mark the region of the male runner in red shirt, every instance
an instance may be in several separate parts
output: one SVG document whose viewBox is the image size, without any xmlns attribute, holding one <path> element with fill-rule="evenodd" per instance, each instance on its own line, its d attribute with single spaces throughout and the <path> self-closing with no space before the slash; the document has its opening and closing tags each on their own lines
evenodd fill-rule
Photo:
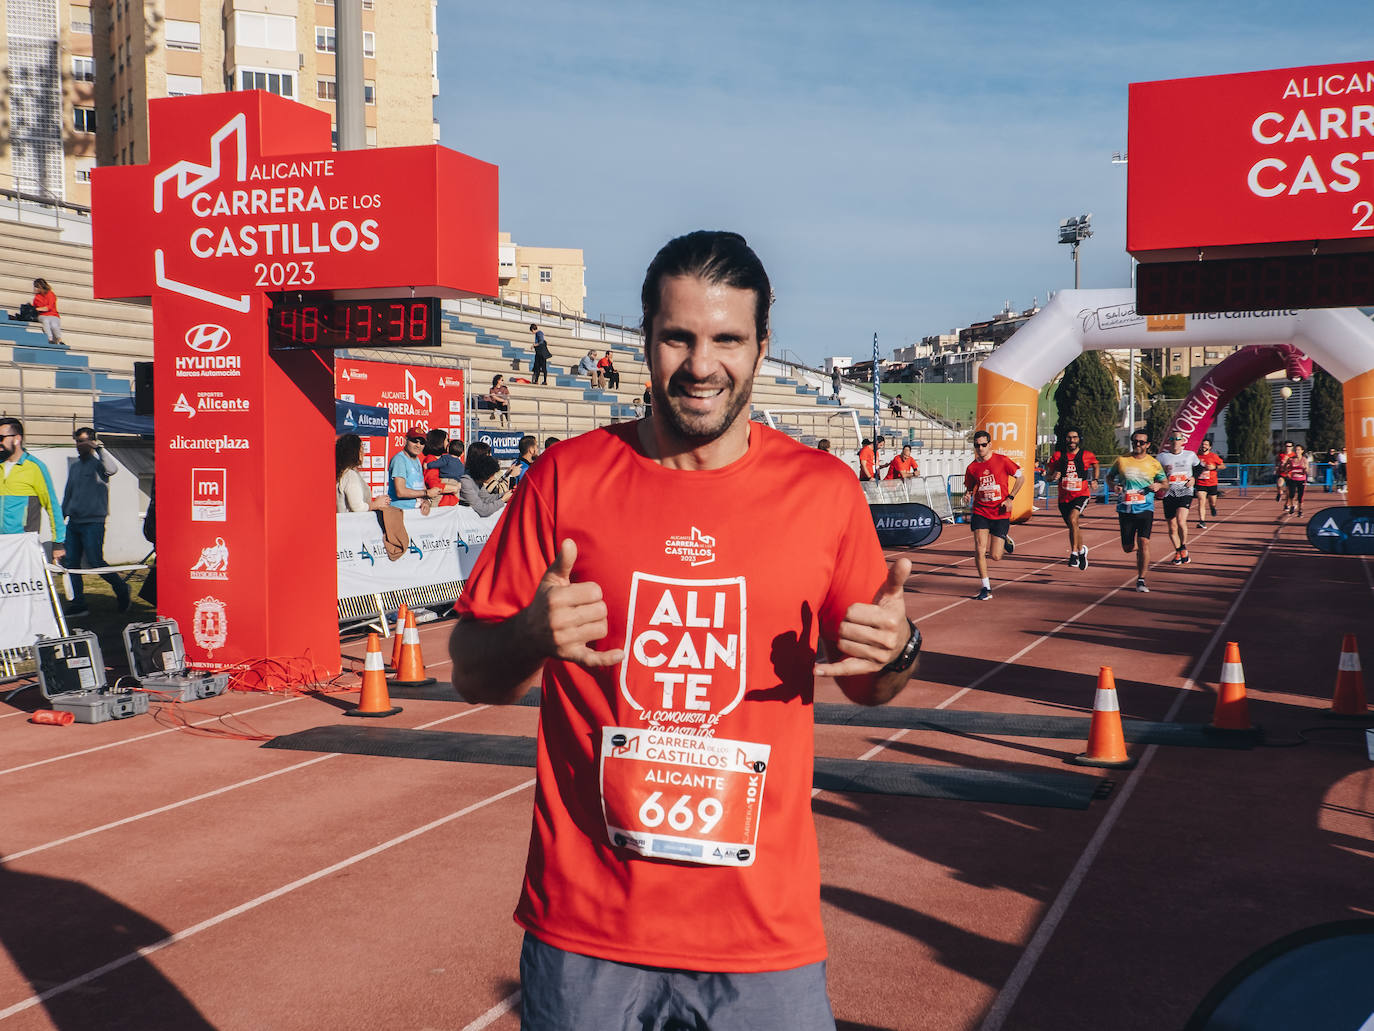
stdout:
<svg viewBox="0 0 1374 1031">
<path fill-rule="evenodd" d="M 817 848 L 811 814 L 814 675 L 829 676 L 858 704 L 886 703 L 907 683 L 921 641 L 902 601 L 910 560 L 886 568 L 861 488 L 842 464 L 748 418 L 752 382 L 766 352 L 770 283 L 754 252 L 734 233 L 698 232 L 670 241 L 649 266 L 641 297 L 653 401 L 651 417 L 598 430 L 551 447 L 530 469 L 468 580 L 451 640 L 455 687 L 469 701 L 503 705 L 542 682 L 533 829 L 517 921 L 527 930 L 521 958 L 524 1031 L 605 1031 L 670 1026 L 825 1031 L 835 1028 L 826 996 Z"/>
<path fill-rule="evenodd" d="M 1077 428 L 1066 429 L 1063 449 L 1055 451 L 1049 463 L 1048 478 L 1053 482 L 1058 481 L 1058 501 L 1061 517 L 1069 529 L 1070 549 L 1068 563 L 1072 568 L 1086 569 L 1088 565 L 1087 547 L 1083 544 L 1080 518 L 1090 502 L 1092 492 L 1097 485 L 1099 469 L 1098 459 L 1093 452 L 1080 448 L 1081 434 Z"/>
<path fill-rule="evenodd" d="M 981 588 L 975 598 L 981 601 L 991 600 L 992 595 L 987 563 L 987 555 L 997 562 L 1004 553 L 1011 554 L 1014 550 L 1014 543 L 1009 535 L 1011 501 L 1023 486 L 1024 473 L 1015 463 L 1004 455 L 992 452 L 989 433 L 980 429 L 972 435 L 976 459 L 966 468 L 965 487 L 972 494 L 970 523 L 974 542 L 975 565 L 981 580 Z"/>
<path fill-rule="evenodd" d="M 1225 469 L 1226 465 L 1219 455 L 1213 450 L 1212 437 L 1207 437 L 1199 444 L 1197 453 L 1199 465 L 1195 483 L 1196 491 L 1199 497 L 1199 514 L 1198 529 L 1205 529 L 1210 508 L 1210 514 L 1214 519 L 1217 513 L 1216 500 L 1219 493 L 1219 471 Z"/>
</svg>

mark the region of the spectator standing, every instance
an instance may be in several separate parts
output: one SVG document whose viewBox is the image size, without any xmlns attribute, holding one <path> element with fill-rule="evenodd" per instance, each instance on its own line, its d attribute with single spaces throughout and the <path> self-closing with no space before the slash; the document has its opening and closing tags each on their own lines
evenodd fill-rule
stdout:
<svg viewBox="0 0 1374 1031">
<path fill-rule="evenodd" d="M 553 447 L 555 444 L 559 443 L 560 438 L 550 436 L 545 439 L 543 450 L 546 451 Z"/>
<path fill-rule="evenodd" d="M 881 445 L 885 442 L 885 436 L 879 434 L 874 441 L 864 437 L 859 454 L 860 469 L 859 480 L 864 481 L 878 479 L 879 458 Z"/>
<path fill-rule="evenodd" d="M 503 374 L 496 374 L 493 378 L 491 387 L 485 399 L 491 404 L 493 411 L 493 421 L 498 419 L 505 425 L 509 425 L 508 413 L 509 409 L 509 388 L 505 385 Z"/>
<path fill-rule="evenodd" d="M 620 376 L 614 365 L 613 358 L 611 350 L 606 350 L 604 356 L 598 361 L 597 365 L 607 389 L 615 390 L 619 388 Z"/>
<path fill-rule="evenodd" d="M 578 368 L 578 373 L 588 376 L 591 388 L 603 388 L 603 377 L 594 350 L 589 350 L 579 363 Z"/>
<path fill-rule="evenodd" d="M 652 397 L 650 385 L 647 381 L 644 385 L 644 389 L 641 400 L 645 419 L 652 417 Z"/>
<path fill-rule="evenodd" d="M 386 495 L 373 496 L 370 488 L 360 471 L 362 460 L 362 440 L 357 434 L 343 434 L 336 439 L 336 513 L 354 513 L 370 511 L 388 507 L 392 500 Z"/>
<path fill-rule="evenodd" d="M 827 453 L 831 453 L 831 444 L 829 438 L 822 438 L 817 441 L 816 449 Z"/>
<path fill-rule="evenodd" d="M 455 438 L 448 441 L 443 453 L 434 458 L 430 464 L 437 468 L 441 477 L 459 482 L 466 473 L 464 462 L 465 442 Z"/>
<path fill-rule="evenodd" d="M 535 324 L 530 324 L 529 329 L 533 335 L 534 343 L 534 358 L 531 375 L 531 383 L 539 383 L 541 375 L 543 384 L 547 385 L 547 362 L 552 353 L 546 342 L 543 331 Z"/>
<path fill-rule="evenodd" d="M 467 474 L 460 483 L 459 498 L 460 504 L 470 507 L 480 516 L 487 516 L 499 511 L 505 504 L 510 495 L 500 496 L 491 490 L 494 481 L 500 478 L 500 465 L 496 458 L 486 453 L 469 455 Z"/>
<path fill-rule="evenodd" d="M 1344 493 L 1346 489 L 1347 457 L 1346 449 L 1343 447 L 1337 451 L 1336 458 L 1336 466 L 1335 470 L 1337 487 L 1340 492 Z"/>
<path fill-rule="evenodd" d="M 60 503 L 56 496 L 49 472 L 43 463 L 24 449 L 24 426 L 18 419 L 0 416 L 0 533 L 39 532 L 42 512 L 46 511 L 54 541 L 51 551 L 52 561 L 63 558 L 66 529 Z"/>
<path fill-rule="evenodd" d="M 109 506 L 109 479 L 119 468 L 90 427 L 81 427 L 73 433 L 78 458 L 69 466 L 61 507 L 66 516 L 65 555 L 63 564 L 69 569 L 98 568 L 106 565 L 103 549 Z M 121 576 L 111 572 L 99 575 L 113 588 L 119 613 L 127 611 L 131 602 L 130 588 Z M 89 614 L 84 598 L 84 577 L 78 574 L 71 577 L 72 598 L 65 614 L 75 617 Z"/>
<path fill-rule="evenodd" d="M 831 380 L 833 396 L 837 401 L 840 396 L 840 391 L 842 379 L 841 370 L 837 367 L 832 367 Z"/>
<path fill-rule="evenodd" d="M 63 343 L 60 319 L 55 293 L 45 279 L 38 278 L 33 281 L 34 295 L 32 303 L 38 314 L 38 320 L 47 340 L 56 346 Z"/>
<path fill-rule="evenodd" d="M 834 1031 L 826 990 L 818 853 L 811 812 L 814 679 L 833 676 L 850 699 L 869 706 L 889 701 L 909 680 L 921 641 L 902 601 L 910 560 L 886 567 L 862 494 L 839 465 L 749 418 L 751 386 L 767 350 L 769 286 L 762 265 L 737 234 L 700 232 L 672 241 L 652 261 L 642 291 L 646 348 L 655 399 L 653 420 L 614 424 L 567 442 L 535 464 L 477 563 L 456 608 L 460 618 L 450 640 L 456 688 L 467 701 L 509 705 L 542 681 L 538 768 L 528 864 L 516 921 L 526 929 L 521 964 L 524 1031 L 692 1027 Z M 758 788 L 759 803 L 745 802 L 743 777 Z M 705 660 L 672 660 L 690 650 Z"/>
<path fill-rule="evenodd" d="M 393 457 L 388 468 L 388 496 L 396 507 L 406 509 L 419 509 L 424 515 L 429 513 L 432 500 L 439 496 L 439 489 L 426 486 L 421 459 L 426 440 L 426 431 L 418 426 L 412 426 L 407 432 L 404 448 Z"/>
</svg>

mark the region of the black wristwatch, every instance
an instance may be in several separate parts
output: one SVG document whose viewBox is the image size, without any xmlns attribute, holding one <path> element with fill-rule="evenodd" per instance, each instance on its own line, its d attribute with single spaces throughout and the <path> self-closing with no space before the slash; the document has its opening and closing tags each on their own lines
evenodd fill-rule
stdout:
<svg viewBox="0 0 1374 1031">
<path fill-rule="evenodd" d="M 910 630 L 910 636 L 905 646 L 896 658 L 881 669 L 879 673 L 893 673 L 905 670 L 912 664 L 921 647 L 922 637 L 914 621 L 907 619 Z"/>
</svg>

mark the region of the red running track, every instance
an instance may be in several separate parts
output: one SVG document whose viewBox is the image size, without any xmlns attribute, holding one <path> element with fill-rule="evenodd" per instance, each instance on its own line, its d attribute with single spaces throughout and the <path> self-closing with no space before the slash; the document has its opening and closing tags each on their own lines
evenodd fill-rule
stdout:
<svg viewBox="0 0 1374 1031">
<path fill-rule="evenodd" d="M 1118 550 L 1114 516 L 1095 506 L 1087 520 L 1090 569 L 1067 568 L 1065 534 L 1056 518 L 1039 516 L 1018 529 L 1016 554 L 994 567 L 995 600 L 978 604 L 966 528 L 949 526 L 937 545 L 917 552 L 907 602 L 927 641 L 918 677 L 894 704 L 1024 714 L 1086 715 L 1100 664 L 1113 666 L 1124 715 L 1199 724 L 1210 718 L 1224 641 L 1240 643 L 1253 717 L 1275 746 L 1245 751 L 1132 746 L 1134 771 L 1104 771 L 1112 791 L 1083 811 L 830 792 L 816 793 L 833 1005 L 842 1029 L 1150 1029 L 1180 1026 L 1210 987 L 1241 959 L 1283 934 L 1324 921 L 1373 914 L 1370 766 L 1360 729 L 1325 721 L 1342 634 L 1356 631 L 1367 663 L 1374 652 L 1374 569 L 1364 560 L 1316 555 L 1296 522 L 1278 519 L 1272 501 L 1230 501 L 1220 522 L 1194 537 L 1190 566 L 1153 568 L 1150 595 L 1134 594 L 1134 561 Z M 173 729 L 148 716 L 94 726 L 40 727 L 26 722 L 37 692 L 26 692 L 0 712 L 0 1030 L 31 1029 L 498 1029 L 518 1028 L 516 900 L 528 834 L 531 770 L 270 749 L 208 733 L 224 726 L 270 736 L 344 722 L 339 707 L 357 698 L 233 695 L 179 708 L 196 729 Z M 817 755 L 1000 770 L 1061 770 L 1083 742 L 818 725 Z M 399 698 L 405 711 L 384 726 L 533 735 L 538 711 Z M 431 673 L 446 676 L 446 625 L 420 630 Z M 834 684 L 821 684 L 820 701 L 843 701 Z"/>
</svg>

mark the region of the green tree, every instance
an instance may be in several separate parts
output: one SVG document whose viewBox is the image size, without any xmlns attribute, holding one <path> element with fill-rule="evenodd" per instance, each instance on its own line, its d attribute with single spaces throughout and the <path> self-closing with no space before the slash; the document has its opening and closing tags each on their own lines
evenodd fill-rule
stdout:
<svg viewBox="0 0 1374 1031">
<path fill-rule="evenodd" d="M 1344 421 L 1342 384 L 1322 368 L 1315 368 L 1313 373 L 1310 403 L 1310 418 L 1307 436 L 1307 447 L 1310 452 L 1324 452 L 1332 448 L 1344 447 Z"/>
<path fill-rule="evenodd" d="M 1114 382 L 1098 353 L 1090 351 L 1082 354 L 1067 366 L 1054 395 L 1058 416 L 1055 425 L 1056 439 L 1061 440 L 1066 429 L 1073 426 L 1079 429 L 1084 447 L 1104 457 L 1118 454 L 1115 431 L 1119 416 L 1119 402 Z"/>
<path fill-rule="evenodd" d="M 1229 446 L 1228 460 L 1233 464 L 1272 465 L 1274 457 L 1271 428 L 1272 401 L 1269 383 L 1266 379 L 1259 379 L 1240 391 L 1226 407 L 1226 429 Z"/>
<path fill-rule="evenodd" d="M 1191 390 L 1191 382 L 1189 377 L 1179 374 L 1170 374 L 1162 378 L 1159 391 L 1164 398 L 1175 401 L 1179 401 L 1185 398 Z"/>
<path fill-rule="evenodd" d="M 1178 402 L 1167 400 L 1162 397 L 1156 397 L 1147 411 L 1144 423 L 1144 430 L 1149 436 L 1152 443 L 1158 447 L 1162 448 L 1165 442 L 1164 437 L 1175 412 Z"/>
</svg>

